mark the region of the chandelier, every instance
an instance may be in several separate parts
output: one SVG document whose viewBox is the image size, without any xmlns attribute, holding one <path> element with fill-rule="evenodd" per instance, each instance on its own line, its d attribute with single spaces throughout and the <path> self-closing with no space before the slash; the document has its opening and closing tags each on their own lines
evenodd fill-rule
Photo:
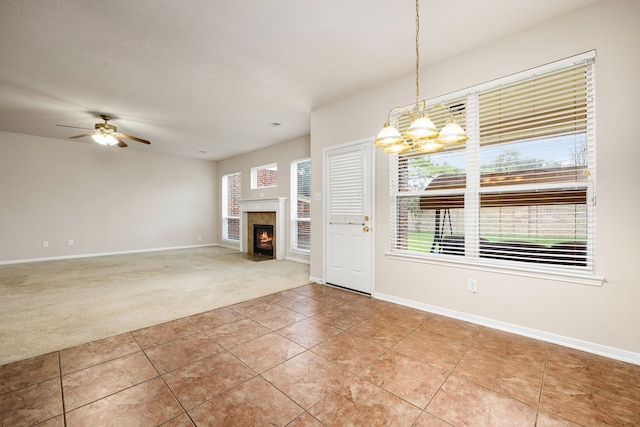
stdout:
<svg viewBox="0 0 640 427">
<path fill-rule="evenodd" d="M 403 153 L 413 150 L 420 153 L 431 153 L 443 150 L 445 146 L 459 144 L 465 142 L 468 138 L 463 128 L 456 121 L 449 107 L 441 104 L 435 105 L 432 109 L 438 107 L 445 108 L 448 112 L 449 117 L 446 125 L 439 131 L 429 117 L 425 99 L 420 101 L 419 80 L 419 68 L 420 64 L 419 45 L 420 20 L 419 13 L 419 0 L 416 0 L 416 23 L 415 42 L 416 64 L 415 68 L 416 100 L 415 104 L 411 110 L 405 107 L 394 107 L 390 111 L 382 129 L 374 140 L 374 144 L 383 148 L 386 153 Z M 410 125 L 403 135 L 397 129 L 398 124 L 401 120 L 408 121 Z M 394 114 L 398 117 L 394 120 L 390 119 Z"/>
</svg>

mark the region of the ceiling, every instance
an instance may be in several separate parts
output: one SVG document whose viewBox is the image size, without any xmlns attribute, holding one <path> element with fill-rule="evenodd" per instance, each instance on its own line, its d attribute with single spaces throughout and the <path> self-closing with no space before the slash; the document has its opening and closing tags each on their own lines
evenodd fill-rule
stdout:
<svg viewBox="0 0 640 427">
<path fill-rule="evenodd" d="M 55 124 L 92 128 L 102 114 L 112 115 L 119 131 L 153 141 L 150 146 L 131 142 L 128 148 L 187 157 L 219 160 L 310 134 L 309 117 L 311 111 L 368 88 L 414 73 L 414 0 L 191 0 L 184 2 L 165 0 L 0 0 L 0 130 L 63 139 L 70 144 L 89 143 L 91 138 L 66 139 L 84 131 L 60 127 Z M 421 0 L 421 65 L 434 63 L 597 1 L 593 0 Z M 456 26 L 448 27 L 441 17 L 456 17 Z"/>
</svg>

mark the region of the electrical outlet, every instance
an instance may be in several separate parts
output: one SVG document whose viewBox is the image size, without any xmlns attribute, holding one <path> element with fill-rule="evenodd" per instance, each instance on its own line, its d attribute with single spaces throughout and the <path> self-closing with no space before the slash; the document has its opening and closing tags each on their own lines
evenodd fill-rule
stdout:
<svg viewBox="0 0 640 427">
<path fill-rule="evenodd" d="M 471 292 L 476 293 L 477 291 L 477 279 L 470 279 L 472 278 L 468 279 L 468 291 Z"/>
<path fill-rule="evenodd" d="M 68 246 L 71 247 L 74 245 L 74 241 L 72 240 L 68 240 Z"/>
<path fill-rule="evenodd" d="M 198 236 L 197 240 L 198 238 L 198 241 L 200 241 L 202 240 L 202 236 Z"/>
<path fill-rule="evenodd" d="M 48 246 L 48 241 L 43 241 L 42 243 L 42 247 L 45 248 L 49 247 Z"/>
</svg>

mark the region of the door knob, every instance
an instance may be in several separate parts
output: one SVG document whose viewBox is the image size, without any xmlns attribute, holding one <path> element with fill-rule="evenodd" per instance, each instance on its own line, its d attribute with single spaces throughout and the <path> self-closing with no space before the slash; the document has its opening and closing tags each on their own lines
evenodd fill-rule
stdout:
<svg viewBox="0 0 640 427">
<path fill-rule="evenodd" d="M 364 226 L 363 229 L 364 232 L 368 232 L 369 231 L 369 227 L 368 226 Z"/>
</svg>

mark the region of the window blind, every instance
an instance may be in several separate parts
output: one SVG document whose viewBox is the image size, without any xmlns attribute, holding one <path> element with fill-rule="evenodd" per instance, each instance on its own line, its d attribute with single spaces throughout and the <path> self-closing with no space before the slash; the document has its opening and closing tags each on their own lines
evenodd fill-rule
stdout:
<svg viewBox="0 0 640 427">
<path fill-rule="evenodd" d="M 459 121 L 466 128 L 469 138 L 464 148 L 453 147 L 431 155 L 399 154 L 391 158 L 392 174 L 391 251 L 398 253 L 409 253 L 439 257 L 460 256 L 488 263 L 504 263 L 583 272 L 593 270 L 593 251 L 595 234 L 594 199 L 594 97 L 593 54 L 573 62 L 567 61 L 513 77 L 469 89 L 463 98 L 451 97 L 445 104 L 458 106 Z M 430 116 L 441 129 L 444 117 L 435 113 Z"/>
<path fill-rule="evenodd" d="M 329 210 L 328 215 L 330 223 L 335 224 L 363 224 L 364 212 L 364 197 L 361 187 L 365 181 L 364 178 L 364 152 L 361 150 L 355 150 L 351 149 L 345 150 L 338 150 L 328 155 L 327 160 L 327 169 L 329 180 Z"/>
</svg>

